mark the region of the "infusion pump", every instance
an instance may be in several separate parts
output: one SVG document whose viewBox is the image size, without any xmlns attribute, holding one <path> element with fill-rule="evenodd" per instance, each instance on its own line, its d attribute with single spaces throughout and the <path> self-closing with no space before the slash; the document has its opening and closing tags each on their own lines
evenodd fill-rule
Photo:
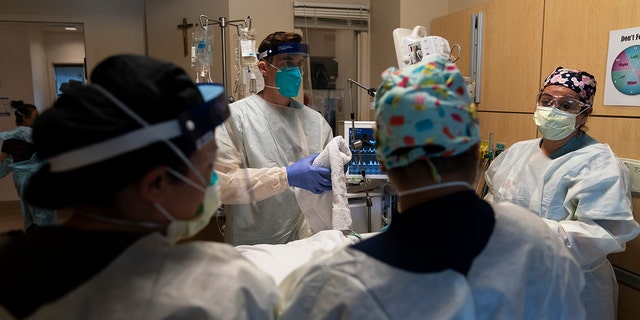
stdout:
<svg viewBox="0 0 640 320">
<path fill-rule="evenodd" d="M 452 48 L 446 39 L 438 36 L 428 36 L 425 27 L 421 26 L 416 26 L 412 30 L 404 28 L 396 28 L 393 32 L 394 44 L 399 68 L 402 69 L 407 66 L 417 63 L 427 56 L 434 55 L 440 55 L 454 62 L 460 57 L 460 47 L 457 43 L 452 47 L 457 48 L 457 53 L 454 58 L 452 52 Z"/>
<path fill-rule="evenodd" d="M 424 57 L 432 55 L 440 55 L 448 59 L 454 63 L 460 58 L 461 48 L 459 44 L 455 44 L 450 46 L 448 40 L 442 37 L 436 36 L 428 36 L 425 27 L 421 26 L 417 26 L 412 29 L 402 28 L 396 28 L 393 32 L 394 45 L 399 69 L 403 68 L 421 61 Z M 470 96 L 475 99 L 476 83 L 469 77 L 464 77 L 465 83 Z M 458 50 L 455 54 L 452 52 L 454 48 Z"/>
</svg>

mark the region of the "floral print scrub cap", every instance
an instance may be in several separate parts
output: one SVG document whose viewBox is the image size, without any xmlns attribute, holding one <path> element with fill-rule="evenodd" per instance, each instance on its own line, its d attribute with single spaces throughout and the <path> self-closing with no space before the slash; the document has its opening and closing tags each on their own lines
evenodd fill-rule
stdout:
<svg viewBox="0 0 640 320">
<path fill-rule="evenodd" d="M 376 154 L 385 169 L 391 169 L 408 165 L 418 160 L 423 160 L 430 163 L 429 158 L 438 157 L 447 157 L 457 155 L 476 145 L 481 140 L 475 105 L 469 95 L 463 78 L 456 66 L 445 58 L 433 55 L 425 57 L 420 63 L 409 66 L 401 70 L 391 67 L 382 73 L 382 83 L 376 94 L 375 103 L 376 131 L 377 145 Z"/>
<path fill-rule="evenodd" d="M 579 94 L 581 101 L 591 105 L 596 91 L 596 81 L 593 75 L 592 75 L 587 72 L 573 69 L 569 69 L 559 66 L 547 77 L 541 90 L 551 85 L 560 85 L 568 88 Z"/>
</svg>

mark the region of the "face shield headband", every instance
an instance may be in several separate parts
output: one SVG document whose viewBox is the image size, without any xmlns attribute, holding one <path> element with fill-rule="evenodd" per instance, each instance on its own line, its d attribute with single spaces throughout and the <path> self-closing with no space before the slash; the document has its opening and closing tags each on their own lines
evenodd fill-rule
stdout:
<svg viewBox="0 0 640 320">
<path fill-rule="evenodd" d="M 57 155 L 46 160 L 50 165 L 50 172 L 63 172 L 79 168 L 106 160 L 147 146 L 157 142 L 163 141 L 191 168 L 191 163 L 180 149 L 168 140 L 181 136 L 192 142 L 193 150 L 197 150 L 213 138 L 215 127 L 225 121 L 229 114 L 228 103 L 224 94 L 223 85 L 211 83 L 204 83 L 197 86 L 205 102 L 195 107 L 186 110 L 175 119 L 150 125 L 107 90 L 96 84 L 91 86 L 102 93 L 119 108 L 143 127 L 104 141 L 76 149 Z"/>
<path fill-rule="evenodd" d="M 309 52 L 308 49 L 308 45 L 304 43 L 292 42 L 287 43 L 282 43 L 275 46 L 262 52 L 258 53 L 258 60 L 260 60 L 280 54 L 300 54 L 308 57 Z"/>
</svg>

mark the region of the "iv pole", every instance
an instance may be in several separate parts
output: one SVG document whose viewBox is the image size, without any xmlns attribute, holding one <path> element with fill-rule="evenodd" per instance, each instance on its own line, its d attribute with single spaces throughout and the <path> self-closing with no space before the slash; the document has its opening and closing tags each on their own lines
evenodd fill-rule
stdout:
<svg viewBox="0 0 640 320">
<path fill-rule="evenodd" d="M 359 87 L 367 91 L 368 95 L 375 98 L 376 92 L 376 88 L 368 88 L 354 80 L 350 79 L 347 79 L 349 87 L 349 92 L 351 111 L 350 116 L 352 125 L 351 126 L 351 148 L 356 150 L 358 155 L 358 159 L 360 163 L 360 169 L 364 185 L 365 197 L 365 203 L 367 208 L 367 212 L 368 232 L 372 231 L 371 215 L 372 201 L 369 192 L 368 183 L 366 177 L 366 170 L 365 170 L 362 158 L 361 149 L 363 145 L 363 141 L 359 140 L 356 140 L 355 133 L 355 115 L 353 103 L 352 92 L 352 84 L 355 84 Z"/>
<path fill-rule="evenodd" d="M 207 15 L 200 15 L 200 24 L 204 29 L 204 26 L 213 25 L 219 25 L 221 29 L 221 39 L 222 61 L 223 83 L 224 88 L 226 93 L 230 92 L 227 87 L 227 76 L 226 53 L 226 39 L 225 28 L 229 25 L 234 26 L 239 29 L 240 26 L 251 29 L 251 18 L 249 15 L 246 20 L 242 19 L 236 20 L 229 20 L 225 17 L 219 17 L 218 21 L 208 19 Z M 233 96 L 229 95 L 227 98 L 231 103 L 234 99 Z"/>
</svg>

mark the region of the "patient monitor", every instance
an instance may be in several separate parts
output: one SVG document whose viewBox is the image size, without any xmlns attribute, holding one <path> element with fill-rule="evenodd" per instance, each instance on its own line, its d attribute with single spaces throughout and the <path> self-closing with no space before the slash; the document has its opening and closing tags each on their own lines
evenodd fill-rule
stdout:
<svg viewBox="0 0 640 320">
<path fill-rule="evenodd" d="M 354 121 L 352 126 L 352 121 L 345 121 L 344 126 L 344 137 L 349 143 L 352 154 L 352 159 L 348 164 L 348 169 L 346 174 L 348 182 L 358 182 L 362 180 L 362 171 L 364 170 L 366 179 L 387 179 L 387 176 L 381 171 L 379 163 L 376 158 L 376 142 L 374 130 L 375 126 L 375 121 Z M 359 150 L 353 146 L 354 141 L 361 141 L 361 146 Z"/>
</svg>

